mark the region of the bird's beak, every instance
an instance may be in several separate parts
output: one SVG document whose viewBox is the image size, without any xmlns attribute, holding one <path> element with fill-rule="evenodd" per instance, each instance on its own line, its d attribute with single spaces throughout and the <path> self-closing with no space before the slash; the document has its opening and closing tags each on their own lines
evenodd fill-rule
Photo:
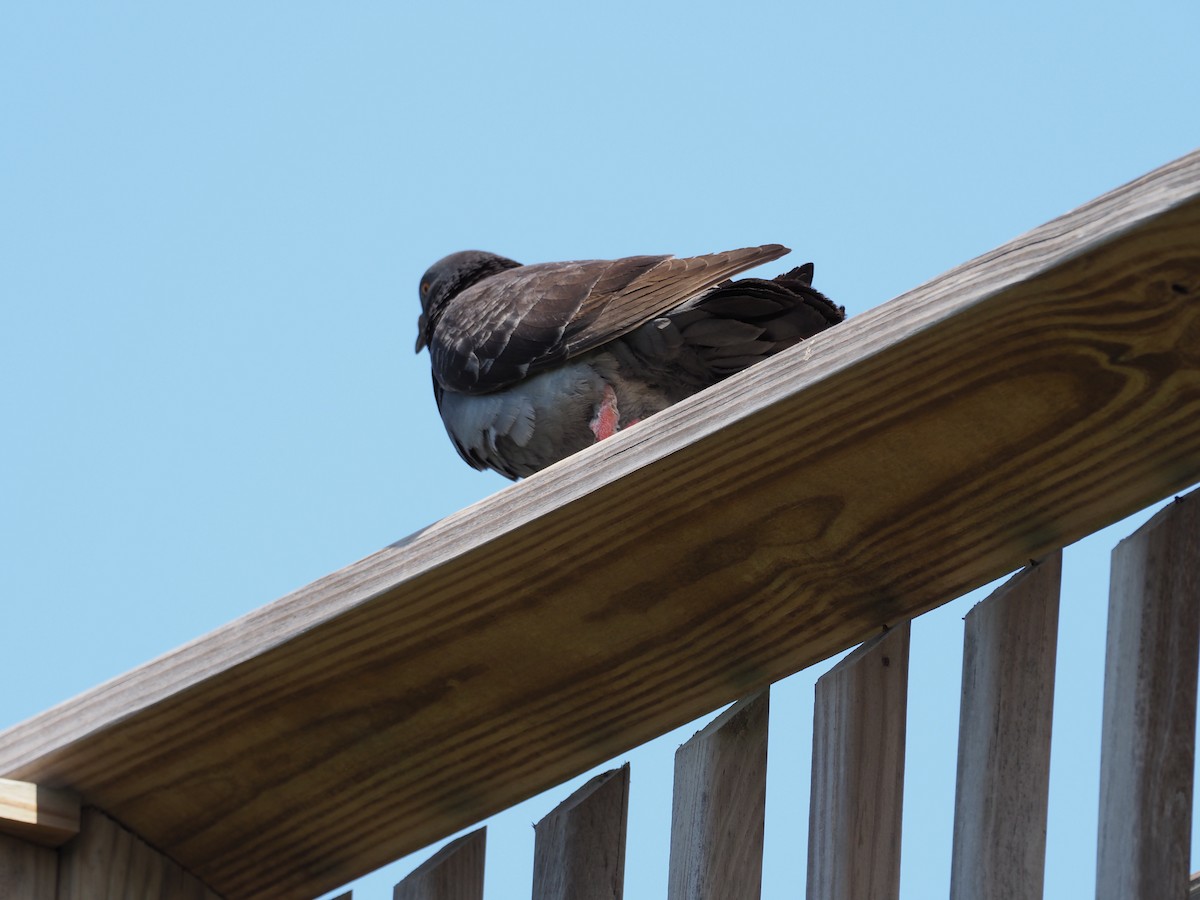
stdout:
<svg viewBox="0 0 1200 900">
<path fill-rule="evenodd" d="M 425 333 L 427 322 L 426 314 L 422 313 L 419 317 L 418 322 L 418 334 L 415 347 L 415 352 L 419 354 L 426 345 Z"/>
</svg>

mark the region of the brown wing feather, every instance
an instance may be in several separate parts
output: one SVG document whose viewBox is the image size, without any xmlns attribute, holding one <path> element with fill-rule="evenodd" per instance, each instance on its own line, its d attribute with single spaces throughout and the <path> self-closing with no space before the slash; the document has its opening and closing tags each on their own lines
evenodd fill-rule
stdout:
<svg viewBox="0 0 1200 900">
<path fill-rule="evenodd" d="M 481 281 L 455 298 L 440 320 L 429 347 L 435 379 L 446 389 L 463 393 L 485 393 L 505 387 L 538 370 L 594 349 L 631 331 L 640 324 L 710 290 L 737 273 L 786 254 L 788 249 L 776 244 L 679 259 L 665 256 L 630 257 L 611 261 L 600 260 L 538 264 L 506 270 Z"/>
<path fill-rule="evenodd" d="M 577 315 L 578 327 L 567 328 L 566 345 L 568 358 L 595 348 L 627 333 L 648 320 L 676 307 L 715 287 L 734 275 L 787 254 L 790 250 L 778 243 L 686 258 L 667 257 L 617 290 L 601 290 L 602 282 L 598 282 L 580 313 L 594 312 L 586 317 Z"/>
<path fill-rule="evenodd" d="M 429 344 L 434 377 L 445 389 L 462 393 L 488 393 L 515 382 L 532 372 L 567 359 L 567 341 L 573 329 L 584 327 L 601 313 L 603 304 L 589 304 L 598 282 L 605 282 L 599 296 L 613 294 L 669 257 L 655 256 L 606 261 L 602 260 L 535 264 L 503 271 L 474 285 L 455 297 L 442 315 Z"/>
</svg>

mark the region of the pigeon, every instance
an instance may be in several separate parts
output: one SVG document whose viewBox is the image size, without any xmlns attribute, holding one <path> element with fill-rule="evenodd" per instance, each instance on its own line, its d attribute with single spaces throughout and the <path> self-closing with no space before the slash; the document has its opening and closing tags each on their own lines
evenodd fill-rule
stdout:
<svg viewBox="0 0 1200 900">
<path fill-rule="evenodd" d="M 435 263 L 421 278 L 416 352 L 429 348 L 435 400 L 449 436 L 461 457 L 475 469 L 491 469 L 515 481 L 542 469 L 843 320 L 845 312 L 812 287 L 813 265 L 809 263 L 771 279 L 730 277 L 791 252 L 780 244 L 767 245 L 684 258 L 662 255 L 524 265 L 496 254 L 473 250 L 454 253 Z"/>
</svg>

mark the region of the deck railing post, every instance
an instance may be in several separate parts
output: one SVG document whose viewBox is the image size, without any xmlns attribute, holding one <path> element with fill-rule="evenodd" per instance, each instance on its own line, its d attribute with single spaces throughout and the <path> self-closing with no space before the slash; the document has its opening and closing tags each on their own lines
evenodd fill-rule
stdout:
<svg viewBox="0 0 1200 900">
<path fill-rule="evenodd" d="M 731 706 L 676 751 L 667 900 L 754 900 L 760 896 L 765 809 L 769 691 L 764 690 Z"/>
<path fill-rule="evenodd" d="M 1164 509 L 1113 550 L 1103 708 L 1096 897 L 1100 900 L 1147 900 L 1188 895 L 1197 693 L 1197 665 L 1200 648 L 1200 493 L 1194 493 Z"/>
<path fill-rule="evenodd" d="M 479 828 L 447 844 L 396 885 L 393 891 L 393 900 L 482 900 L 486 846 L 486 828 Z"/>
<path fill-rule="evenodd" d="M 54 849 L 34 844 L 8 835 L 0 834 L 0 895 L 7 900 L 57 900 L 57 880 L 58 854 Z"/>
<path fill-rule="evenodd" d="M 910 624 L 906 620 L 885 633 L 859 646 L 817 681 L 814 714 L 812 781 L 810 800 L 807 900 L 896 900 L 899 882 Z"/>
<path fill-rule="evenodd" d="M 193 875 L 95 807 L 85 807 L 82 812 L 79 835 L 60 848 L 57 900 L 160 900 L 167 897 L 177 900 L 221 900 L 220 896 L 208 888 Z"/>
<path fill-rule="evenodd" d="M 630 772 L 628 764 L 592 778 L 535 825 L 533 900 L 621 900 L 623 893 L 625 850 Z"/>
<path fill-rule="evenodd" d="M 1062 559 L 1060 551 L 1024 570 L 966 614 L 956 794 L 950 900 L 1041 900 L 1043 893 L 1052 718 Z"/>
</svg>

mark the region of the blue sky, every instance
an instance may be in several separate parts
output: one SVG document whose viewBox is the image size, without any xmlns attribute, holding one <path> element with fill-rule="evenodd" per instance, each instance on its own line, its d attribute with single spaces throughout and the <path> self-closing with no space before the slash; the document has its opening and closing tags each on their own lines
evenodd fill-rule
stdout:
<svg viewBox="0 0 1200 900">
<path fill-rule="evenodd" d="M 0 727 L 11 725 L 393 541 L 507 484 L 463 466 L 445 437 L 430 396 L 427 357 L 414 357 L 417 277 L 437 257 L 472 246 L 528 261 L 665 252 L 689 254 L 777 240 L 816 263 L 817 285 L 856 314 L 1199 145 L 1200 80 L 1194 67 L 1200 4 L 1181 2 L 1130 4 L 635 3 L 593 4 L 7 4 L 0 11 L 0 592 L 4 640 Z M 1059 668 L 1046 896 L 1085 896 L 1094 866 L 1101 667 L 1108 550 L 1133 523 L 1068 551 Z M 914 628 L 903 896 L 912 900 L 946 894 L 962 625 L 968 598 L 921 619 Z M 774 691 L 765 897 L 794 897 L 803 887 L 813 671 L 784 682 Z M 663 895 L 672 753 L 697 723 L 634 753 L 627 898 Z M 492 821 L 487 891 L 492 900 L 528 896 L 533 822 L 567 794 L 574 782 Z M 420 854 L 363 883 L 356 897 L 383 897 Z"/>
</svg>

